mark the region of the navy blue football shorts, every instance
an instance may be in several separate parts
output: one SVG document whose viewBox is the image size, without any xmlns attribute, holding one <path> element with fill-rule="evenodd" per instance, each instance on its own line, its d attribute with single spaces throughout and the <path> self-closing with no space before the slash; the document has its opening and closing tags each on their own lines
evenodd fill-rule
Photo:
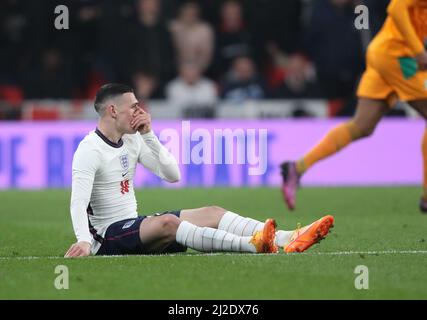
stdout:
<svg viewBox="0 0 427 320">
<path fill-rule="evenodd" d="M 101 246 L 95 255 L 128 255 L 149 254 L 140 239 L 140 234 L 139 230 L 141 222 L 148 216 L 138 216 L 137 218 L 121 220 L 110 225 L 107 229 L 104 237 L 98 237 L 97 241 L 101 242 Z M 168 253 L 185 252 L 187 248 L 176 242 L 173 242 L 160 253 Z M 153 216 L 159 216 L 165 214 L 173 214 L 180 218 L 180 211 L 165 211 L 167 212 L 153 214 Z"/>
</svg>

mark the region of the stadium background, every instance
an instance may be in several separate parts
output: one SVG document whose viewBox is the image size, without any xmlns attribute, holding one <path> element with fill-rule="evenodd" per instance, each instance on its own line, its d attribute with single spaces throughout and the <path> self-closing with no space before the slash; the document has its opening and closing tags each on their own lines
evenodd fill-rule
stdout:
<svg viewBox="0 0 427 320">
<path fill-rule="evenodd" d="M 192 126 L 225 128 L 231 126 L 238 128 L 269 128 L 267 166 L 262 179 L 245 179 L 247 168 L 237 165 L 212 168 L 191 164 L 182 167 L 183 175 L 181 186 L 204 186 L 221 185 L 244 186 L 277 186 L 280 182 L 278 166 L 282 160 L 298 158 L 334 124 L 333 117 L 353 115 L 356 100 L 354 92 L 364 65 L 364 51 L 369 40 L 377 31 L 384 19 L 387 1 L 364 1 L 369 9 L 369 30 L 357 30 L 354 26 L 354 5 L 362 3 L 347 0 L 289 1 L 260 0 L 236 1 L 162 1 L 158 0 L 120 1 L 61 1 L 69 10 L 69 29 L 54 28 L 56 0 L 36 3 L 30 1 L 8 0 L 1 3 L 0 119 L 24 121 L 2 126 L 0 140 L 0 188 L 20 188 L 69 187 L 72 155 L 79 141 L 92 126 L 81 125 L 75 120 L 95 120 L 93 99 L 98 87 L 107 82 L 124 82 L 133 86 L 138 97 L 143 99 L 158 128 L 170 126 L 178 129 L 182 120 L 200 119 Z M 382 123 L 375 137 L 317 167 L 303 178 L 306 185 L 357 185 L 418 184 L 421 180 L 421 161 L 418 140 L 422 133 L 423 123 L 403 104 L 399 104 L 389 114 L 397 118 Z M 136 179 L 136 186 L 163 185 L 153 177 Z M 75 122 L 67 125 L 38 122 L 42 120 Z M 365 165 L 373 154 L 378 159 L 372 166 Z M 231 176 L 238 171 L 244 175 L 240 180 Z M 226 176 L 221 172 L 230 169 Z"/>
<path fill-rule="evenodd" d="M 282 160 L 297 158 L 342 118 L 353 115 L 356 100 L 354 93 L 364 65 L 364 50 L 386 17 L 387 0 L 307 0 L 182 1 L 174 0 L 90 0 L 58 1 L 2 0 L 0 6 L 0 242 L 1 298 L 227 298 L 276 299 L 293 298 L 427 298 L 423 282 L 427 275 L 421 267 L 425 262 L 424 221 L 417 211 L 422 173 L 420 144 L 425 123 L 404 104 L 399 103 L 380 124 L 374 136 L 315 166 L 303 179 L 304 188 L 299 192 L 297 215 L 287 214 L 277 187 L 280 183 L 279 165 Z M 139 171 L 136 177 L 137 198 L 144 213 L 215 204 L 261 219 L 273 216 L 289 230 L 299 222 L 307 223 L 325 213 L 333 213 L 337 219 L 336 233 L 310 254 L 286 259 L 281 256 L 261 259 L 245 256 L 195 256 L 196 265 L 180 256 L 97 260 L 82 261 L 62 261 L 61 256 L 74 240 L 68 209 L 72 154 L 82 137 L 96 126 L 93 99 L 97 89 L 106 82 L 122 82 L 132 85 L 152 116 L 156 133 L 165 128 L 173 128 L 180 132 L 183 120 L 190 121 L 192 129 L 203 128 L 209 130 L 229 128 L 268 130 L 268 160 L 265 174 L 254 177 L 248 176 L 248 166 L 239 164 L 220 166 L 181 163 L 183 180 L 171 190 L 164 190 L 168 185 Z M 52 288 L 53 267 L 63 262 L 73 268 L 74 290 L 60 292 Z M 367 263 L 376 277 L 373 289 L 364 293 L 354 289 L 354 266 Z M 356 30 L 354 8 L 359 3 L 369 7 L 369 30 Z M 57 30 L 54 26 L 56 5 L 67 5 L 70 15 L 69 30 Z M 208 270 L 211 276 L 192 282 L 184 270 Z M 142 273 L 139 280 L 123 277 L 119 283 L 116 275 L 128 272 Z M 165 275 L 171 262 L 177 266 L 174 275 Z M 303 285 L 304 278 L 315 282 L 307 292 Z M 404 231 L 408 238 L 395 237 Z M 268 267 L 272 280 L 263 271 Z"/>
</svg>

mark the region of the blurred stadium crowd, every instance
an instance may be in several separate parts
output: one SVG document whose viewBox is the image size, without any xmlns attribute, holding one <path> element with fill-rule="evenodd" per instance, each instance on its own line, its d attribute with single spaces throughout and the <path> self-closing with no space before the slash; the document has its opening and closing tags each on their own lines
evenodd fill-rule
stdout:
<svg viewBox="0 0 427 320">
<path fill-rule="evenodd" d="M 2 0 L 0 6 L 0 103 L 17 112 L 3 113 L 2 118 L 19 117 L 19 106 L 25 99 L 92 99 L 99 86 L 107 82 L 123 82 L 133 85 L 139 98 L 171 100 L 178 104 L 214 105 L 218 100 L 236 103 L 251 99 L 323 98 L 336 107 L 331 115 L 348 115 L 353 112 L 355 103 L 354 90 L 364 66 L 364 51 L 371 38 L 378 30 L 385 18 L 388 0 L 223 0 L 182 1 L 178 0 L 70 0 L 58 1 Z M 370 29 L 366 31 L 356 30 L 354 26 L 356 4 L 366 4 L 369 9 Z M 54 8 L 60 3 L 69 7 L 69 30 L 56 30 Z"/>
</svg>

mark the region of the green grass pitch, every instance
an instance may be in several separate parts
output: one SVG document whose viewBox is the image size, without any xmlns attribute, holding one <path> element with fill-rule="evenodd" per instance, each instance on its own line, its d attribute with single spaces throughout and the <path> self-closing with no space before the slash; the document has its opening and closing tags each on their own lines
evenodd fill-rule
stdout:
<svg viewBox="0 0 427 320">
<path fill-rule="evenodd" d="M 417 207 L 420 190 L 414 187 L 394 188 L 303 188 L 298 195 L 297 211 L 291 213 L 286 211 L 278 189 L 186 189 L 178 190 L 150 189 L 137 191 L 139 210 L 142 214 L 182 208 L 190 208 L 215 204 L 245 215 L 263 220 L 269 217 L 275 218 L 282 229 L 294 229 L 298 222 L 304 225 L 326 214 L 334 214 L 336 221 L 334 230 L 324 241 L 302 254 L 255 255 L 241 254 L 200 254 L 190 250 L 187 254 L 150 256 L 96 257 L 65 260 L 62 256 L 75 239 L 68 210 L 70 190 L 27 191 L 1 191 L 0 196 L 0 299 L 374 299 L 427 299 L 427 215 L 420 214 Z M 69 290 L 57 290 L 54 286 L 56 265 L 67 265 L 69 272 Z M 363 264 L 369 269 L 369 290 L 355 289 L 355 267 Z"/>
</svg>

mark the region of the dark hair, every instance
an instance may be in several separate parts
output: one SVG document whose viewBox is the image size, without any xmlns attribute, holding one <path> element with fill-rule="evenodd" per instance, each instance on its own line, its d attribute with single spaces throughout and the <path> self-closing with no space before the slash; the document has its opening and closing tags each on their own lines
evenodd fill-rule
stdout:
<svg viewBox="0 0 427 320">
<path fill-rule="evenodd" d="M 103 104 L 107 99 L 130 92 L 134 92 L 132 88 L 130 86 L 123 84 L 114 83 L 110 83 L 102 86 L 97 92 L 95 99 L 94 105 L 95 109 L 99 114 L 101 109 L 102 111 L 103 105 Z"/>
</svg>

